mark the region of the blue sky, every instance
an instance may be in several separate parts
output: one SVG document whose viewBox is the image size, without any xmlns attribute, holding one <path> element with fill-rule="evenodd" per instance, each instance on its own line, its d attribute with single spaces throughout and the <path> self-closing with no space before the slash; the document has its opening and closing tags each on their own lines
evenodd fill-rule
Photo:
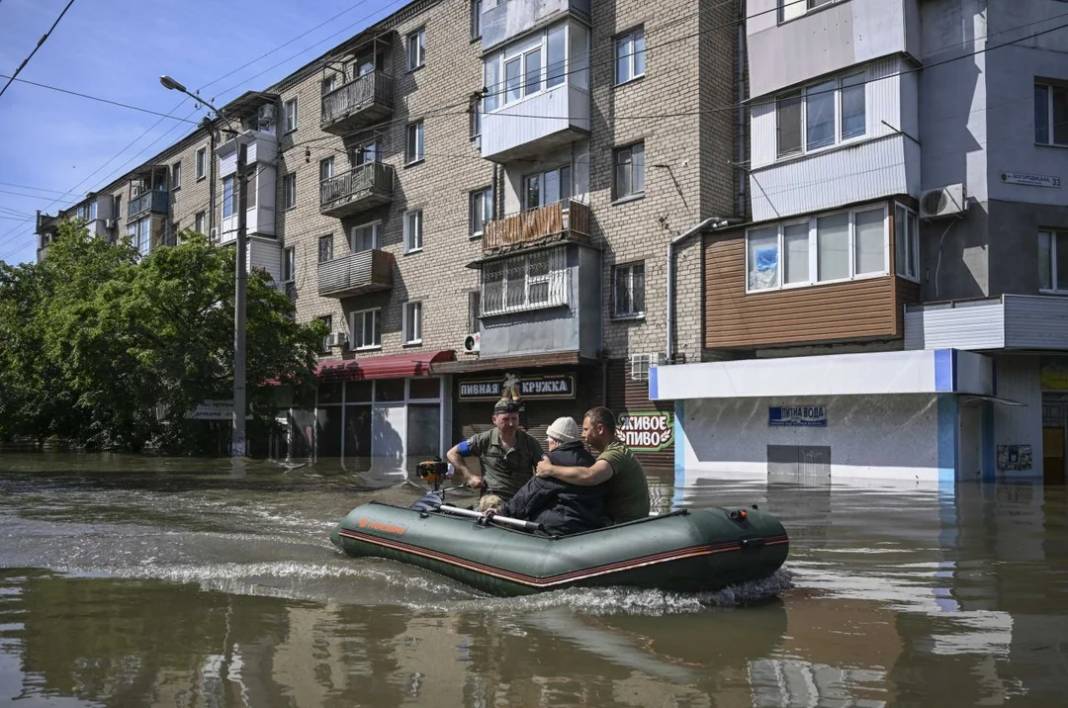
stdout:
<svg viewBox="0 0 1068 708">
<path fill-rule="evenodd" d="M 167 73 L 214 102 L 227 102 L 244 91 L 264 88 L 356 32 L 406 4 L 410 0 L 318 0 L 314 2 L 186 0 L 174 2 L 119 0 L 76 0 L 50 37 L 18 77 L 194 120 L 204 114 L 177 93 L 163 89 L 157 79 Z M 0 96 L 0 259 L 11 264 L 35 260 L 34 214 L 37 209 L 50 213 L 79 200 L 188 133 L 192 125 L 15 82 Z M 67 0 L 0 0 L 0 73 L 10 76 L 64 8 Z M 268 52 L 273 52 L 229 76 L 222 76 Z"/>
</svg>

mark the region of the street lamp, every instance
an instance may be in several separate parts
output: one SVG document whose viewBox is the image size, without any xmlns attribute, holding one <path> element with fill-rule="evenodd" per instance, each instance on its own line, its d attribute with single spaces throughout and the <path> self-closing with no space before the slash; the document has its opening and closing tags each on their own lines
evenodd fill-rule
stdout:
<svg viewBox="0 0 1068 708">
<path fill-rule="evenodd" d="M 225 124 L 234 137 L 237 154 L 237 168 L 235 182 L 238 198 L 235 277 L 234 348 L 234 372 L 231 457 L 244 457 L 246 446 L 246 333 L 247 267 L 246 259 L 247 243 L 246 234 L 247 204 L 246 175 L 246 148 L 238 140 L 238 134 L 233 129 L 224 113 L 209 102 L 189 91 L 184 85 L 167 75 L 162 75 L 159 80 L 164 88 L 181 92 L 210 108 Z"/>
</svg>

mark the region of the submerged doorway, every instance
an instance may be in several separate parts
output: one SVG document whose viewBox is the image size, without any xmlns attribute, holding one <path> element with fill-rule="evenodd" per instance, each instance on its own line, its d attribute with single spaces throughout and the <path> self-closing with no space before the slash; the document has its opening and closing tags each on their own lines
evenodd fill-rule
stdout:
<svg viewBox="0 0 1068 708">
<path fill-rule="evenodd" d="M 1042 431 L 1043 447 L 1043 479 L 1046 484 L 1066 484 L 1066 436 L 1068 436 L 1068 394 L 1045 392 L 1042 394 L 1043 404 L 1043 427 Z"/>
</svg>

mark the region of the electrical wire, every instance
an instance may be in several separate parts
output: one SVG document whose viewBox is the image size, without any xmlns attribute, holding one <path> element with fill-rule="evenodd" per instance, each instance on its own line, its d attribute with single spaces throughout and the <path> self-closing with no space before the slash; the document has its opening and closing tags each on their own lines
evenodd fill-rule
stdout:
<svg viewBox="0 0 1068 708">
<path fill-rule="evenodd" d="M 38 40 L 36 45 L 30 53 L 20 64 L 12 75 L 8 79 L 7 83 L 0 90 L 0 97 L 7 89 L 50 36 L 53 31 L 73 4 L 75 0 L 70 0 L 53 23 L 49 30 Z"/>
</svg>

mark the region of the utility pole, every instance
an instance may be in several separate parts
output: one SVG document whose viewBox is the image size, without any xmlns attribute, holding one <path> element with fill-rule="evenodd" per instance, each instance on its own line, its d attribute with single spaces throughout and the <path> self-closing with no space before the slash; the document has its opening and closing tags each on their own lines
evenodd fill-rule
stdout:
<svg viewBox="0 0 1068 708">
<path fill-rule="evenodd" d="M 246 453 L 246 312 L 247 288 L 247 242 L 246 233 L 247 211 L 247 145 L 240 142 L 239 137 L 235 135 L 237 146 L 237 169 L 235 183 L 238 200 L 235 277 L 234 348 L 234 371 L 231 457 L 244 457 Z"/>
</svg>

